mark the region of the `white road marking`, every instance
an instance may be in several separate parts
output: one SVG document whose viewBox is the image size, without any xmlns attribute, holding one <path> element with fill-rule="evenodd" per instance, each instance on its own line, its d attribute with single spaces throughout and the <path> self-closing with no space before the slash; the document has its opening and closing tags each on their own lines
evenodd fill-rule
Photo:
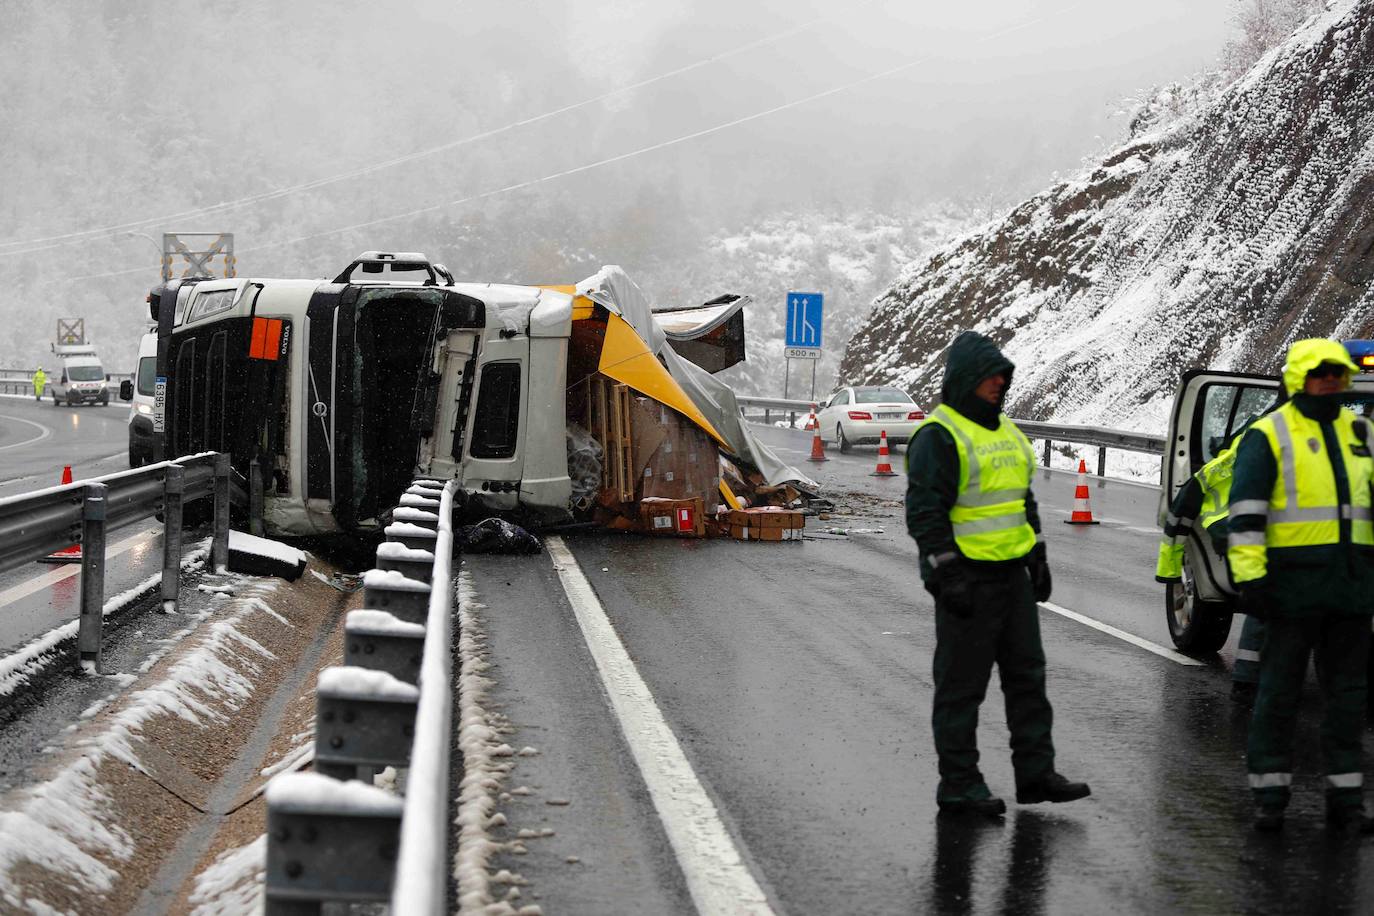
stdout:
<svg viewBox="0 0 1374 916">
<path fill-rule="evenodd" d="M 626 739 L 640 770 L 680 865 L 697 911 L 702 914 L 773 914 L 767 898 L 749 870 L 648 689 L 613 628 L 589 581 L 561 537 L 547 536 L 545 542 Z"/>
<path fill-rule="evenodd" d="M 1157 527 L 1131 526 L 1123 526 L 1123 530 L 1150 535 L 1162 534 L 1160 529 Z"/>
<path fill-rule="evenodd" d="M 71 564 L 28 580 L 0 593 L 0 607 L 4 607 L 32 594 L 80 573 L 80 564 Z M 157 536 L 159 529 L 144 531 L 107 546 L 106 558 L 123 553 L 149 542 Z"/>
<path fill-rule="evenodd" d="M 1048 601 L 1038 602 L 1041 607 L 1132 644 L 1167 659 L 1186 666 L 1205 666 L 1205 663 L 1164 647 L 1157 644 Z"/>
<path fill-rule="evenodd" d="M 6 450 L 19 447 L 43 440 L 52 435 L 51 429 L 39 423 L 23 418 L 17 417 L 10 415 L 0 415 L 0 418 L 11 420 L 38 428 L 41 432 L 36 436 L 24 441 L 7 445 L 0 446 L 0 451 Z"/>
</svg>

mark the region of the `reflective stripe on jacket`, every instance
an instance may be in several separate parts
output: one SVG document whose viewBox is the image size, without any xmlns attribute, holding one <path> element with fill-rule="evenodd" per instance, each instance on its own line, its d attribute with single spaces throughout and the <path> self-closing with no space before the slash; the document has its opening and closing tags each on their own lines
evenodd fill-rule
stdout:
<svg viewBox="0 0 1374 916">
<path fill-rule="evenodd" d="M 951 432 L 959 458 L 959 484 L 957 500 L 950 511 L 950 521 L 956 545 L 962 554 L 971 559 L 989 561 L 1013 560 L 1025 556 L 1035 545 L 1037 537 L 1026 517 L 1026 498 L 1035 465 L 1033 450 L 1023 433 L 1003 415 L 997 430 L 990 430 L 968 419 L 948 405 L 941 404 L 927 418 Z"/>
<path fill-rule="evenodd" d="M 1278 470 L 1270 499 L 1243 499 L 1230 503 L 1231 519 L 1244 516 L 1264 519 L 1264 530 L 1232 530 L 1227 553 L 1232 573 L 1237 584 L 1265 577 L 1268 567 L 1268 551 L 1351 543 L 1363 546 L 1374 546 L 1374 518 L 1371 514 L 1370 476 L 1374 476 L 1374 461 L 1368 456 L 1365 441 L 1366 423 L 1344 408 L 1332 423 L 1339 453 L 1330 455 L 1320 422 L 1307 418 L 1290 402 L 1257 421 L 1249 435 L 1264 435 Z M 1348 502 L 1342 502 L 1337 490 L 1336 461 L 1341 462 L 1348 485 Z M 1363 455 L 1355 454 L 1355 447 L 1367 452 Z"/>
</svg>

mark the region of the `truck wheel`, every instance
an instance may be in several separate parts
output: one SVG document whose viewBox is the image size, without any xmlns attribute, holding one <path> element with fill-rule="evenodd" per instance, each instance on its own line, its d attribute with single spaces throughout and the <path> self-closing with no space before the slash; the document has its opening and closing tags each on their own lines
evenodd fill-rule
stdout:
<svg viewBox="0 0 1374 916">
<path fill-rule="evenodd" d="M 1226 643 L 1232 623 L 1233 609 L 1229 603 L 1200 600 L 1187 583 L 1168 583 L 1165 590 L 1165 602 L 1166 620 L 1172 640 L 1180 651 L 1194 655 L 1214 654 Z"/>
</svg>

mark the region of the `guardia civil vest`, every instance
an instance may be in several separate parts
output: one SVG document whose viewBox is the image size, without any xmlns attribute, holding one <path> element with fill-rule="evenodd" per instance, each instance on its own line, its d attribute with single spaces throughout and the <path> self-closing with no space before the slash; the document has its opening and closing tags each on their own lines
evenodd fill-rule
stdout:
<svg viewBox="0 0 1374 916">
<path fill-rule="evenodd" d="M 1208 531 L 1213 525 L 1224 521 L 1228 516 L 1228 505 L 1236 452 L 1234 447 L 1223 450 L 1194 474 L 1191 483 L 1196 485 L 1203 496 L 1196 518 L 1204 531 Z M 1160 544 L 1155 575 L 1160 582 L 1181 579 L 1187 533 L 1194 528 L 1195 519 L 1187 517 L 1175 517 L 1171 511 L 1167 517 L 1164 540 Z"/>
<path fill-rule="evenodd" d="M 948 430 L 954 439 L 959 459 L 959 484 L 957 501 L 949 513 L 956 545 L 963 555 L 971 559 L 989 561 L 1013 560 L 1024 556 L 1033 548 L 1037 538 L 1027 519 L 1025 502 L 1035 465 L 1033 450 L 1023 433 L 1003 415 L 996 430 L 989 430 L 942 403 L 929 416 L 926 422 L 934 422 Z"/>
<path fill-rule="evenodd" d="M 1212 525 L 1227 518 L 1229 513 L 1229 495 L 1234 471 L 1235 447 L 1225 449 L 1198 472 L 1203 489 L 1204 497 L 1198 520 L 1204 530 L 1210 529 Z"/>
<path fill-rule="evenodd" d="M 1232 502 L 1230 515 L 1262 515 L 1267 519 L 1264 531 L 1231 533 L 1228 554 L 1236 582 L 1246 582 L 1264 576 L 1267 568 L 1267 551 L 1339 544 L 1341 519 L 1350 519 L 1351 540 L 1355 545 L 1374 546 L 1374 516 L 1371 512 L 1370 478 L 1374 475 L 1374 459 L 1354 453 L 1353 449 L 1364 445 L 1365 425 L 1351 411 L 1342 409 L 1333 423 L 1340 454 L 1329 456 L 1319 422 L 1306 417 L 1290 402 L 1257 421 L 1253 427 L 1266 437 L 1278 470 L 1270 499 Z M 1341 503 L 1338 497 L 1332 459 L 1342 461 L 1348 479 L 1350 503 Z"/>
</svg>

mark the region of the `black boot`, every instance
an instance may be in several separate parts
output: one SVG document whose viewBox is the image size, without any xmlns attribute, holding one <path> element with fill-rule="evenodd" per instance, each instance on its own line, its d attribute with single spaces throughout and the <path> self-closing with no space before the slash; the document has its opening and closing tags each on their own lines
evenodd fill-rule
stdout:
<svg viewBox="0 0 1374 916">
<path fill-rule="evenodd" d="M 1089 786 L 1082 782 L 1072 782 L 1056 772 L 1052 772 L 1040 780 L 1017 789 L 1016 799 L 1019 804 L 1031 804 L 1043 802 L 1062 803 L 1084 798 L 1092 794 Z"/>
<path fill-rule="evenodd" d="M 940 816 L 974 815 L 995 818 L 1003 816 L 1006 810 L 1005 802 L 999 798 L 994 796 L 986 798 L 943 800 L 937 801 Z"/>
<path fill-rule="evenodd" d="M 1276 832 L 1282 829 L 1284 821 L 1284 807 L 1280 805 L 1266 804 L 1260 804 L 1256 808 L 1254 827 L 1259 832 Z"/>
<path fill-rule="evenodd" d="M 1361 804 L 1327 805 L 1326 820 L 1328 829 L 1334 832 L 1353 834 L 1369 834 L 1374 833 L 1374 818 L 1369 817 L 1365 812 Z"/>
</svg>

